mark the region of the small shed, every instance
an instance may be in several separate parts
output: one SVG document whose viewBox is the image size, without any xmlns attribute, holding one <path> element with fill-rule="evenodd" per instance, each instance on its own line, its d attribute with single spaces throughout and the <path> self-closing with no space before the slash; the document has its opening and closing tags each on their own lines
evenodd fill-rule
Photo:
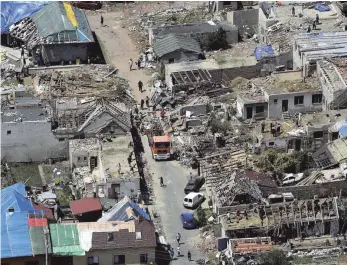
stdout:
<svg viewBox="0 0 347 265">
<path fill-rule="evenodd" d="M 72 213 L 76 218 L 80 222 L 93 222 L 98 220 L 102 215 L 102 206 L 99 198 L 82 198 L 82 199 L 70 202 L 70 206 Z"/>
<path fill-rule="evenodd" d="M 159 60 L 165 64 L 168 63 L 174 63 L 184 61 L 190 61 L 197 60 L 201 57 L 202 51 L 200 45 L 197 40 L 190 37 L 174 34 L 170 34 L 162 38 L 157 39 L 153 46 L 154 53 L 155 53 Z"/>
</svg>

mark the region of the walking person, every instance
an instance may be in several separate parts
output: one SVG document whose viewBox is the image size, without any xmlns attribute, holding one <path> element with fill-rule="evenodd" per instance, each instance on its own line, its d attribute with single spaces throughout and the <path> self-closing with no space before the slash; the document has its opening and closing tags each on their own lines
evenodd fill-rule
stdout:
<svg viewBox="0 0 347 265">
<path fill-rule="evenodd" d="M 180 257 L 181 255 L 180 250 L 180 246 L 178 246 L 177 249 L 177 257 Z"/>
<path fill-rule="evenodd" d="M 163 187 L 164 186 L 163 177 L 161 175 L 160 180 L 160 186 Z"/>
<path fill-rule="evenodd" d="M 313 28 L 312 26 L 313 30 L 316 30 L 316 21 L 313 21 L 313 26 L 312 24 Z"/>
<path fill-rule="evenodd" d="M 292 16 L 295 17 L 295 7 L 293 5 L 292 10 Z"/>
<path fill-rule="evenodd" d="M 136 115 L 140 114 L 139 113 L 139 110 L 137 106 L 136 105 L 135 110 Z"/>
<path fill-rule="evenodd" d="M 139 71 L 141 68 L 141 60 L 139 58 L 137 62 L 138 68 Z"/>
<path fill-rule="evenodd" d="M 132 71 L 133 61 L 132 59 L 129 59 L 129 63 L 128 61 L 129 65 L 130 71 Z"/>
<path fill-rule="evenodd" d="M 146 102 L 145 100 L 146 106 L 148 109 L 149 107 L 149 98 L 150 97 L 146 96 Z"/>
<path fill-rule="evenodd" d="M 181 236 L 180 233 L 177 233 L 176 238 L 178 245 L 180 245 Z"/>
<path fill-rule="evenodd" d="M 141 99 L 141 110 L 143 110 L 144 104 L 144 99 Z"/>
<path fill-rule="evenodd" d="M 191 252 L 189 250 L 187 254 L 188 258 L 188 261 L 191 261 Z"/>
<path fill-rule="evenodd" d="M 319 14 L 316 14 L 316 24 L 319 24 Z"/>
<path fill-rule="evenodd" d="M 100 19 L 101 27 L 103 27 L 104 19 L 105 18 L 101 15 Z"/>
<path fill-rule="evenodd" d="M 307 33 L 310 33 L 311 31 L 311 26 L 309 24 L 307 31 Z"/>
<path fill-rule="evenodd" d="M 141 80 L 138 82 L 138 87 L 140 92 L 142 93 L 143 84 Z"/>
</svg>

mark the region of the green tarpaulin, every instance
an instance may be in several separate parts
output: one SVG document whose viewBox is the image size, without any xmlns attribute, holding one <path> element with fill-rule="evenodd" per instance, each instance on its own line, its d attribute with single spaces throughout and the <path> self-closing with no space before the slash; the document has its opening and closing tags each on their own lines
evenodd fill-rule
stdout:
<svg viewBox="0 0 347 265">
<path fill-rule="evenodd" d="M 50 227 L 51 237 L 53 250 L 53 254 L 57 255 L 70 256 L 81 256 L 85 255 L 85 251 L 80 247 L 79 234 L 76 224 L 51 224 Z"/>
</svg>

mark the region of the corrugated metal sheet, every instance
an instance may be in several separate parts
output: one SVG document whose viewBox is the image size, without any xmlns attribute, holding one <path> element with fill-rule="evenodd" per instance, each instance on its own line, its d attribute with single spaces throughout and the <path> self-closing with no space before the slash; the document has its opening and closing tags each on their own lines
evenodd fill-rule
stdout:
<svg viewBox="0 0 347 265">
<path fill-rule="evenodd" d="M 153 49 L 155 53 L 158 57 L 162 57 L 166 54 L 179 50 L 189 51 L 197 53 L 201 53 L 202 51 L 199 43 L 194 39 L 189 37 L 172 34 L 170 34 L 163 38 L 157 39 L 153 46 Z"/>
<path fill-rule="evenodd" d="M 50 227 L 51 236 L 52 244 L 53 254 L 57 255 L 68 256 L 80 256 L 85 255 L 85 251 L 80 247 L 79 234 L 76 224 L 51 224 Z"/>
<path fill-rule="evenodd" d="M 30 201 L 22 195 L 26 195 L 24 183 L 19 183 L 6 188 L 1 191 L 1 258 L 6 258 L 15 257 L 32 256 L 32 243 L 30 239 L 28 216 L 31 215 L 39 215 L 44 216 L 44 211 L 35 211 Z"/>
<path fill-rule="evenodd" d="M 27 212 L 20 212 L 8 213 L 4 212 L 6 213 L 2 213 L 1 220 L 1 258 L 21 257 L 26 256 L 32 256 L 32 251 L 29 232 L 29 228 L 27 218 Z"/>
</svg>

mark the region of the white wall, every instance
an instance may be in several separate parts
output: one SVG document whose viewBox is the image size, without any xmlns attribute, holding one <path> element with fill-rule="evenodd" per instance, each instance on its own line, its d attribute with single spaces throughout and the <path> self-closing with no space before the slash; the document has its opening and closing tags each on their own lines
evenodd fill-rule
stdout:
<svg viewBox="0 0 347 265">
<path fill-rule="evenodd" d="M 271 118 L 281 118 L 282 116 L 282 100 L 288 100 L 288 112 L 292 114 L 299 112 L 301 113 L 305 113 L 308 111 L 321 111 L 322 109 L 322 103 L 312 104 L 312 95 L 315 94 L 322 94 L 318 92 L 320 91 L 317 91 L 313 92 L 305 92 L 287 93 L 275 95 L 269 95 L 268 105 L 269 103 L 268 111 L 268 117 Z M 294 105 L 294 97 L 297 96 L 304 96 L 304 100 L 303 104 L 299 105 Z M 277 99 L 277 103 L 273 103 L 275 99 Z"/>
<path fill-rule="evenodd" d="M 46 121 L 26 121 L 24 122 L 7 122 L 1 124 L 1 159 L 10 162 L 40 162 L 50 158 L 67 157 L 68 155 L 68 141 L 60 141 L 56 138 L 54 136 L 51 130 L 51 123 Z M 12 134 L 6 134 L 9 130 Z"/>
</svg>

